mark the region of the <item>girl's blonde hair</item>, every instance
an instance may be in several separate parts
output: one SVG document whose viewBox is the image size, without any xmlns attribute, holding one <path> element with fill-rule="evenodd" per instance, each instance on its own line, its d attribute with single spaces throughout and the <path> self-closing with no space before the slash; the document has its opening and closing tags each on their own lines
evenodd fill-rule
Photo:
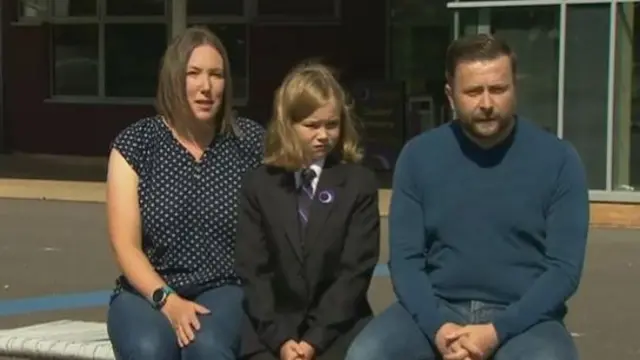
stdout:
<svg viewBox="0 0 640 360">
<path fill-rule="evenodd" d="M 291 170 L 297 170 L 309 163 L 310 159 L 306 144 L 302 143 L 293 126 L 311 115 L 319 108 L 329 103 L 334 104 L 340 116 L 340 137 L 333 150 L 342 163 L 352 163 L 359 162 L 362 158 L 362 152 L 359 146 L 359 136 L 355 126 L 356 119 L 353 113 L 353 107 L 347 94 L 338 81 L 331 68 L 315 61 L 308 61 L 297 66 L 288 73 L 280 87 L 276 90 L 274 102 L 274 114 L 267 129 L 265 149 L 265 164 Z"/>
</svg>

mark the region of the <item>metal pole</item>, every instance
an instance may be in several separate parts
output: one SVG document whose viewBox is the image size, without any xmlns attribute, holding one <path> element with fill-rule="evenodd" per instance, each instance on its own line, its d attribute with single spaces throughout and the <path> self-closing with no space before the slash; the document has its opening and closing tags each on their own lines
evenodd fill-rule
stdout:
<svg viewBox="0 0 640 360">
<path fill-rule="evenodd" d="M 8 149 L 6 149 L 5 132 L 5 127 L 4 116 L 5 112 L 4 103 L 4 90 L 3 67 L 3 28 L 4 24 L 3 19 L 3 1 L 0 1 L 0 153 L 8 152 Z"/>
<path fill-rule="evenodd" d="M 618 0 L 613 0 L 610 5 L 610 23 L 608 61 L 609 73 L 608 72 L 607 107 L 607 136 L 606 159 L 606 191 L 613 191 L 613 152 L 614 134 L 615 100 L 615 87 L 616 83 L 615 78 L 617 61 L 616 63 L 617 20 Z"/>
<path fill-rule="evenodd" d="M 566 54 L 566 45 L 567 33 L 566 29 L 567 25 L 567 3 L 563 2 L 560 6 L 559 33 L 558 66 L 558 85 L 557 92 L 558 90 L 557 107 L 557 135 L 560 139 L 564 137 L 564 111 L 565 89 L 565 76 Z"/>
</svg>

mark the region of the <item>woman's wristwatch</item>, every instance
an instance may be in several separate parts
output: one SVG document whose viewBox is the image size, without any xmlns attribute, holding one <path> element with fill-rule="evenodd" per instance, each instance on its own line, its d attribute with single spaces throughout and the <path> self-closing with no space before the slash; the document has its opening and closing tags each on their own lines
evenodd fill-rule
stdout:
<svg viewBox="0 0 640 360">
<path fill-rule="evenodd" d="M 156 289 L 152 294 L 151 298 L 151 302 L 154 307 L 155 308 L 159 310 L 163 307 L 166 302 L 169 295 L 175 293 L 175 291 L 170 287 L 166 285 L 160 288 Z"/>
</svg>

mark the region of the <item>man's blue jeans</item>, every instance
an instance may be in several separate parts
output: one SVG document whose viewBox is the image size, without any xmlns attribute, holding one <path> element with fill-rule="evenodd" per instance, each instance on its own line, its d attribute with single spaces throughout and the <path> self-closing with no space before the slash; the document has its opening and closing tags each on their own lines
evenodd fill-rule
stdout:
<svg viewBox="0 0 640 360">
<path fill-rule="evenodd" d="M 371 321 L 354 340 L 346 356 L 346 360 L 434 360 L 441 359 L 439 352 L 423 334 L 408 312 L 399 303 L 395 303 Z M 546 321 L 532 327 L 523 333 L 510 339 L 497 350 L 492 359 L 497 360 L 578 360 L 578 354 L 572 338 L 562 322 L 558 321 Z M 486 323 L 491 322 L 495 315 L 505 308 L 501 306 L 475 301 L 456 303 L 441 303 L 441 311 L 446 311 L 459 325 Z"/>
<path fill-rule="evenodd" d="M 211 314 L 199 315 L 201 327 L 195 334 L 194 342 L 182 349 L 179 348 L 176 334 L 165 315 L 152 307 L 150 303 L 139 295 L 124 291 L 115 296 L 109 307 L 107 325 L 108 333 L 118 359 L 125 360 L 151 359 L 158 360 L 195 360 L 206 359 L 235 360 L 239 349 L 240 331 L 244 314 L 242 309 L 243 291 L 240 286 L 224 286 L 203 292 L 193 300 L 211 310 Z"/>
</svg>

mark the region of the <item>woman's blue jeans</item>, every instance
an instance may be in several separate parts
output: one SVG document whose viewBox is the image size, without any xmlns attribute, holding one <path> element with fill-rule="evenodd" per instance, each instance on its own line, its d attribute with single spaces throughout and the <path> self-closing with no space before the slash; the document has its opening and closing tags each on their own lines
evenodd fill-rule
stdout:
<svg viewBox="0 0 640 360">
<path fill-rule="evenodd" d="M 202 327 L 196 332 L 194 341 L 182 350 L 178 345 L 177 336 L 169 321 L 163 313 L 153 308 L 147 300 L 136 294 L 124 290 L 113 298 L 109 308 L 107 321 L 108 333 L 117 358 L 121 360 L 144 360 L 148 359 L 161 360 L 195 360 L 206 359 L 235 360 L 238 354 L 243 313 L 242 307 L 243 295 L 242 287 L 237 286 L 224 286 L 206 291 L 195 298 L 194 301 L 208 308 L 212 313 L 198 316 Z"/>
</svg>

